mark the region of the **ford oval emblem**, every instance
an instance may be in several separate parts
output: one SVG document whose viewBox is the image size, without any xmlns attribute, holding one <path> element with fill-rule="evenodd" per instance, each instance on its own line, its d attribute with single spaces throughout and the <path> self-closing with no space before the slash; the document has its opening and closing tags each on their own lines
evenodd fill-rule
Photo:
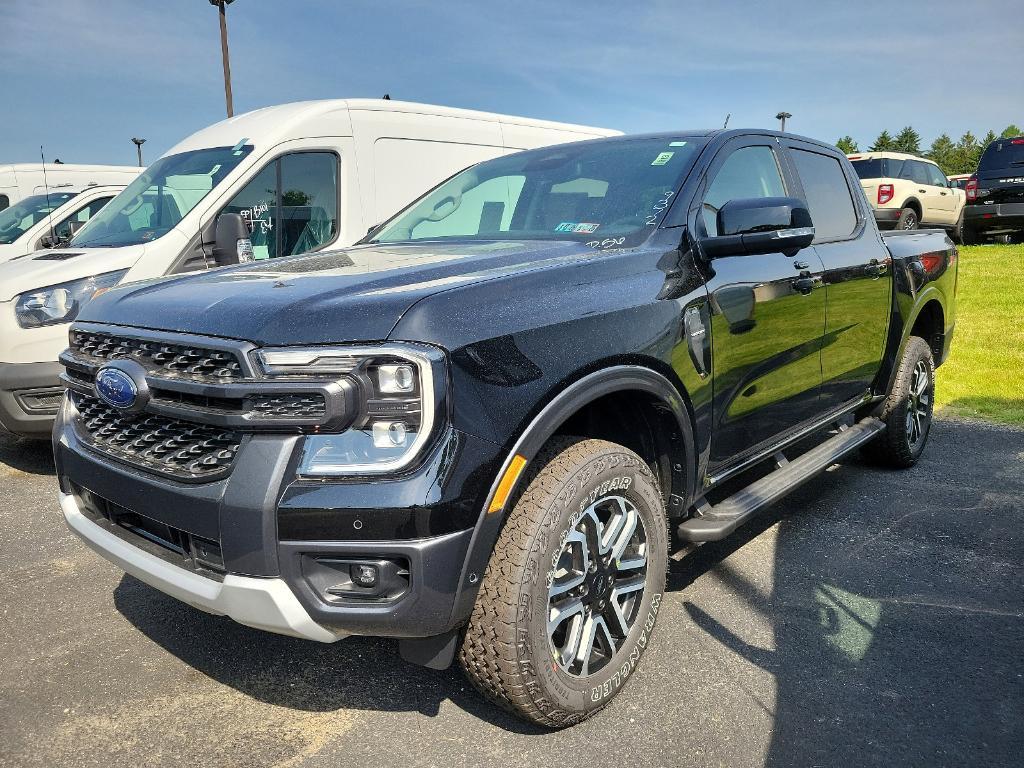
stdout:
<svg viewBox="0 0 1024 768">
<path fill-rule="evenodd" d="M 103 401 L 116 408 L 125 409 L 131 408 L 136 402 L 138 395 L 138 388 L 132 377 L 122 370 L 110 367 L 99 369 L 95 381 L 95 390 L 97 394 Z"/>
</svg>

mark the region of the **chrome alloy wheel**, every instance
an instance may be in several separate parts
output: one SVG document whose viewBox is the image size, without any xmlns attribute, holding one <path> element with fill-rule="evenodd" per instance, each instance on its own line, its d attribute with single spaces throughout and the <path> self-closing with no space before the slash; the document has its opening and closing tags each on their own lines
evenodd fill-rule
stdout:
<svg viewBox="0 0 1024 768">
<path fill-rule="evenodd" d="M 927 431 L 931 413 L 930 372 L 926 361 L 920 359 L 916 365 L 911 376 L 909 387 L 906 421 L 906 432 L 909 445 L 915 447 Z"/>
<path fill-rule="evenodd" d="M 647 540 L 644 524 L 635 505 L 622 496 L 606 496 L 587 508 L 564 542 L 549 578 L 547 631 L 553 660 L 561 669 L 574 676 L 585 677 L 598 671 L 610 661 L 626 639 L 639 613 L 647 577 Z"/>
</svg>

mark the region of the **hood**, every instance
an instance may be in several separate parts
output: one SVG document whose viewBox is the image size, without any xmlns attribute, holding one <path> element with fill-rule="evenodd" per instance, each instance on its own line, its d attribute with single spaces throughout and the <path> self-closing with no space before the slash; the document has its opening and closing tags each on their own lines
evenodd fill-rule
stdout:
<svg viewBox="0 0 1024 768">
<path fill-rule="evenodd" d="M 442 244 L 366 245 L 339 251 L 322 252 L 124 286 L 108 291 L 87 305 L 78 319 L 247 340 L 262 345 L 280 345 L 378 341 L 387 338 L 406 310 L 422 298 L 447 289 L 516 272 L 593 257 L 594 250 L 575 242 L 504 241 Z"/>
<path fill-rule="evenodd" d="M 4 263 L 0 263 L 0 301 L 9 301 L 20 294 L 41 288 L 131 267 L 145 253 L 146 245 L 112 248 L 69 248 L 39 251 L 17 256 Z"/>
</svg>

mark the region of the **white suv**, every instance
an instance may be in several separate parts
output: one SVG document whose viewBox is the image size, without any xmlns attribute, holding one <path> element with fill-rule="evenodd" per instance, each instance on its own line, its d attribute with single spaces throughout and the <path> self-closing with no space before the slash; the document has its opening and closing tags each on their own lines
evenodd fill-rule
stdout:
<svg viewBox="0 0 1024 768">
<path fill-rule="evenodd" d="M 866 152 L 847 155 L 858 175 L 880 228 L 892 228 L 910 230 L 923 226 L 940 227 L 949 230 L 955 241 L 960 242 L 963 224 L 963 211 L 966 200 L 965 192 L 949 181 L 936 163 L 913 155 L 893 152 Z"/>
</svg>

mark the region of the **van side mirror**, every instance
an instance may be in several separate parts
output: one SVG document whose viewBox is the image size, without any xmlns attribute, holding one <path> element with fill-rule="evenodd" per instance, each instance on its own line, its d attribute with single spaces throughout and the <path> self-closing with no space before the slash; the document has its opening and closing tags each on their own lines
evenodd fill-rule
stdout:
<svg viewBox="0 0 1024 768">
<path fill-rule="evenodd" d="M 253 251 L 248 224 L 240 215 L 235 213 L 226 213 L 219 216 L 216 223 L 215 240 L 213 251 L 214 260 L 217 266 L 223 266 L 253 261 Z"/>
<path fill-rule="evenodd" d="M 764 198 L 736 199 L 726 202 L 717 212 L 718 236 L 705 236 L 700 241 L 702 250 L 710 258 L 733 255 L 751 255 L 778 252 L 793 252 L 811 245 L 815 233 L 810 214 L 804 202 L 796 198 L 786 197 L 768 197 Z"/>
</svg>

